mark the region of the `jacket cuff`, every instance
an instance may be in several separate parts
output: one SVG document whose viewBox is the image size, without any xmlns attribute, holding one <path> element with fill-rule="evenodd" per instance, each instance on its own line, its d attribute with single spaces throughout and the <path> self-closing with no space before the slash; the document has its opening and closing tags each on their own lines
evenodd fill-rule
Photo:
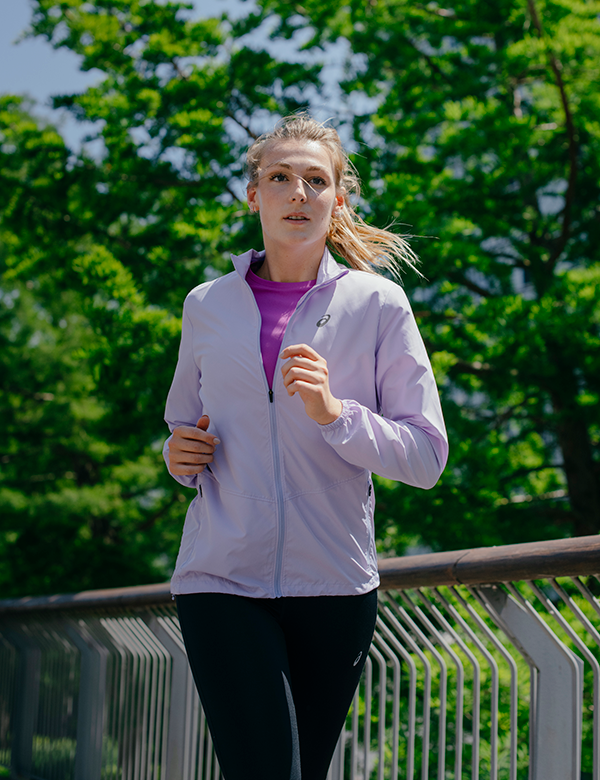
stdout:
<svg viewBox="0 0 600 780">
<path fill-rule="evenodd" d="M 333 431 L 342 426 L 348 421 L 352 414 L 351 402 L 347 400 L 341 400 L 342 404 L 342 411 L 337 419 L 328 424 L 318 426 L 324 432 Z"/>
</svg>

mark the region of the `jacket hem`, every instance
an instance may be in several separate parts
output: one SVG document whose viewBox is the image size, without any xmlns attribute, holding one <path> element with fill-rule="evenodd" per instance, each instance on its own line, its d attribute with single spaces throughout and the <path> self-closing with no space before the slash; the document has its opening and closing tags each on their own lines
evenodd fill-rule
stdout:
<svg viewBox="0 0 600 780">
<path fill-rule="evenodd" d="M 278 598 L 275 594 L 258 585 L 254 587 L 243 586 L 239 583 L 210 575 L 198 573 L 191 573 L 182 577 L 174 577 L 171 582 L 171 592 L 172 596 L 199 593 L 219 593 L 243 596 L 251 598 Z M 302 588 L 282 588 L 281 597 L 302 597 L 362 595 L 371 591 L 378 587 L 380 583 L 379 573 L 375 572 L 366 582 L 354 584 L 347 582 L 329 582 L 320 584 L 306 583 Z"/>
</svg>

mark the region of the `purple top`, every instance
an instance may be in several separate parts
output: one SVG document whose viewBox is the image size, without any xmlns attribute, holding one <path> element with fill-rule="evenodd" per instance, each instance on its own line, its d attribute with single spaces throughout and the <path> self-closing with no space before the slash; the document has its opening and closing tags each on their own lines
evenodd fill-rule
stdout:
<svg viewBox="0 0 600 780">
<path fill-rule="evenodd" d="M 250 266 L 245 278 L 254 294 L 261 316 L 260 344 L 263 364 L 269 387 L 272 388 L 275 369 L 286 327 L 299 301 L 305 293 L 315 285 L 316 279 L 305 282 L 289 283 L 266 280 L 256 275 Z"/>
</svg>

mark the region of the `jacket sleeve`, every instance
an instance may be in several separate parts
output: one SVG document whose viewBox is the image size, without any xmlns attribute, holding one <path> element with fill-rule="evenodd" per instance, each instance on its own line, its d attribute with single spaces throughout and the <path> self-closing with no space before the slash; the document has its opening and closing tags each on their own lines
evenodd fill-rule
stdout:
<svg viewBox="0 0 600 780">
<path fill-rule="evenodd" d="M 388 294 L 381 311 L 376 352 L 375 379 L 379 408 L 377 413 L 353 400 L 343 400 L 343 411 L 336 421 L 321 427 L 322 435 L 338 454 L 348 462 L 387 478 L 403 482 L 412 486 L 428 489 L 436 484 L 446 464 L 448 452 L 448 442 L 437 389 L 430 363 L 413 314 L 405 294 L 399 286 L 395 286 Z"/>
<path fill-rule="evenodd" d="M 202 416 L 203 410 L 199 395 L 200 385 L 200 372 L 194 358 L 193 345 L 193 327 L 187 310 L 188 300 L 185 300 L 182 324 L 182 334 L 177 365 L 166 403 L 165 420 L 171 432 L 179 425 L 195 426 L 198 420 Z M 187 487 L 197 487 L 198 475 L 187 475 L 181 476 L 173 475 L 169 468 L 169 472 L 178 482 Z M 169 467 L 169 445 L 172 435 L 166 441 L 163 448 L 163 455 L 168 469 Z"/>
</svg>

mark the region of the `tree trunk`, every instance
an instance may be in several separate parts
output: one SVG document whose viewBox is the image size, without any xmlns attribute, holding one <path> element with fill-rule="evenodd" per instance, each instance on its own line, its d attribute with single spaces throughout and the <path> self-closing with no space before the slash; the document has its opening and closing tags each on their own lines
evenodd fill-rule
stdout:
<svg viewBox="0 0 600 780">
<path fill-rule="evenodd" d="M 571 507 L 574 518 L 574 535 L 578 536 L 595 534 L 600 531 L 600 489 L 596 467 L 593 458 L 588 426 L 584 418 L 584 412 L 571 397 L 566 404 L 563 392 L 551 392 L 554 410 L 558 418 L 556 427 L 558 442 L 562 452 L 564 469 L 566 477 Z"/>
</svg>

